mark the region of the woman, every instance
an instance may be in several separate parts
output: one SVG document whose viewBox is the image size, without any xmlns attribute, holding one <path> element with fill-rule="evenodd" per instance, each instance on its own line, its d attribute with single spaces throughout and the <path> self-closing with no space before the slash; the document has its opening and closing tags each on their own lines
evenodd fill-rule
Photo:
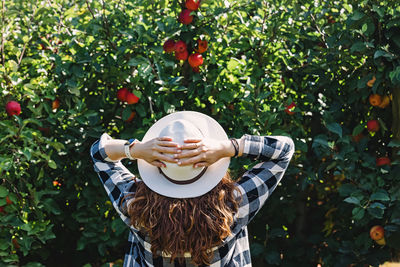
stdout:
<svg viewBox="0 0 400 267">
<path fill-rule="evenodd" d="M 95 170 L 98 174 L 115 208 L 123 221 L 130 227 L 129 245 L 125 255 L 124 266 L 251 266 L 251 260 L 248 240 L 247 225 L 261 208 L 282 178 L 294 151 L 293 141 L 289 137 L 279 136 L 259 136 L 245 135 L 239 139 L 229 139 L 221 126 L 212 117 L 196 112 L 184 111 L 171 114 L 156 122 L 147 132 L 142 141 L 134 140 L 129 141 L 113 139 L 105 133 L 92 145 L 91 154 Z M 261 162 L 246 172 L 238 182 L 231 181 L 227 172 L 231 157 L 249 157 Z M 124 158 L 137 159 L 141 180 L 128 171 L 119 160 Z"/>
</svg>

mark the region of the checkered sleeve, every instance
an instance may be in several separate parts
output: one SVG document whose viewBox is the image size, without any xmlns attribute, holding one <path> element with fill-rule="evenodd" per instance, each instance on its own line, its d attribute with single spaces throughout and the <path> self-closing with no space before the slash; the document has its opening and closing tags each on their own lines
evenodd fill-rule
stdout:
<svg viewBox="0 0 400 267">
<path fill-rule="evenodd" d="M 127 201 L 133 197 L 136 187 L 135 176 L 119 161 L 114 161 L 108 158 L 104 148 L 105 144 L 112 139 L 108 134 L 104 133 L 99 140 L 95 141 L 91 147 L 91 158 L 94 165 L 94 169 L 97 173 L 114 207 L 124 222 L 129 226 L 129 219 L 126 208 Z"/>
<path fill-rule="evenodd" d="M 242 194 L 242 199 L 237 216 L 237 226 L 242 227 L 246 225 L 252 220 L 281 180 L 289 164 L 291 158 L 294 152 L 294 144 L 291 138 L 284 136 L 262 136 L 244 135 L 244 148 L 243 155 L 253 159 L 262 161 L 246 172 L 238 182 L 238 186 Z"/>
</svg>

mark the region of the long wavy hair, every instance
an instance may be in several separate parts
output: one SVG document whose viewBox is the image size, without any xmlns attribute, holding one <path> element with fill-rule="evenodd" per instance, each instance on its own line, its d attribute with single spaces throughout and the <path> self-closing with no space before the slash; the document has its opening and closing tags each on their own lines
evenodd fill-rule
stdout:
<svg viewBox="0 0 400 267">
<path fill-rule="evenodd" d="M 158 255 L 162 252 L 169 254 L 171 258 L 171 262 L 177 259 L 181 262 L 183 261 L 185 252 L 190 252 L 192 262 L 198 265 L 204 264 L 209 265 L 213 256 L 213 252 L 212 248 L 221 244 L 225 238 L 231 234 L 230 228 L 233 223 L 235 213 L 237 213 L 239 204 L 241 197 L 240 192 L 227 172 L 218 185 L 209 192 L 204 195 L 194 198 L 179 199 L 166 197 L 158 194 L 151 190 L 142 182 L 138 182 L 134 200 L 130 201 L 127 208 L 133 227 L 148 234 L 150 238 L 151 246 L 151 250 L 154 255 Z"/>
</svg>

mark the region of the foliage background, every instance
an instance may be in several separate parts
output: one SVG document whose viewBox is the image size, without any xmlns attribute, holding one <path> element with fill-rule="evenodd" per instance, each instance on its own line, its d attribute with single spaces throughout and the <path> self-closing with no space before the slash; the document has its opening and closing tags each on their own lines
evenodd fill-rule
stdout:
<svg viewBox="0 0 400 267">
<path fill-rule="evenodd" d="M 39 1 L 25 0 L 1 0 L 1 61 L 0 68 L 1 106 L 14 99 L 22 104 L 21 116 L 8 117 L 5 111 L 0 113 L 0 207 L 0 261 L 2 265 L 33 266 L 99 266 L 122 259 L 128 230 L 118 218 L 106 196 L 89 160 L 89 147 L 105 130 L 115 138 L 140 138 L 154 121 L 175 110 L 196 110 L 210 115 L 219 121 L 231 136 L 238 137 L 245 133 L 268 135 L 288 134 L 295 140 L 296 154 L 282 183 L 249 228 L 254 266 L 278 265 L 284 266 L 354 266 L 376 265 L 387 260 L 397 260 L 399 256 L 400 199 L 400 168 L 397 160 L 400 135 L 400 65 L 400 7 L 395 1 L 248 0 L 204 0 L 191 25 L 182 25 L 177 20 L 182 4 L 176 0 Z M 208 41 L 210 49 L 204 54 L 205 62 L 199 73 L 194 73 L 188 65 L 177 62 L 172 55 L 163 53 L 162 44 L 169 38 L 185 40 L 191 50 L 200 36 Z M 141 98 L 138 104 L 128 105 L 117 100 L 115 91 L 126 86 Z M 393 94 L 391 105 L 383 110 L 368 104 L 369 94 Z M 369 238 L 369 229 L 377 224 L 385 227 L 386 246 L 377 245 Z M 232 159 L 232 172 L 237 175 L 253 163 Z M 382 129 L 373 135 L 364 127 L 369 119 L 378 119 Z M 392 160 L 392 166 L 376 167 L 375 157 L 388 155 Z M 295 115 L 284 113 L 285 105 L 296 102 Z M 60 99 L 61 107 L 52 110 L 52 99 Z M 377 80 L 371 89 L 366 84 L 374 75 Z M 136 114 L 134 120 L 126 123 L 132 109 Z M 134 164 L 126 162 L 132 171 L 136 172 Z M 361 133 L 363 137 L 359 140 L 351 138 Z"/>
</svg>

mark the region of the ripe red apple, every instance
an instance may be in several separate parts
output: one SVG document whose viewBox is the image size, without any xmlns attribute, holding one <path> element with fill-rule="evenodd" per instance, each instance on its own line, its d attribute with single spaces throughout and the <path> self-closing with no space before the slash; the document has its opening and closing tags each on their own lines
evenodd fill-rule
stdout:
<svg viewBox="0 0 400 267">
<path fill-rule="evenodd" d="M 191 54 L 188 58 L 188 61 L 191 67 L 197 67 L 203 64 L 203 59 L 202 55 L 198 53 L 193 53 L 195 54 Z"/>
<path fill-rule="evenodd" d="M 364 137 L 363 133 L 359 133 L 358 135 L 352 136 L 352 140 L 357 143 Z"/>
<path fill-rule="evenodd" d="M 367 130 L 371 132 L 375 132 L 379 131 L 380 127 L 379 122 L 376 120 L 371 120 L 367 122 Z"/>
<path fill-rule="evenodd" d="M 175 58 L 178 60 L 186 60 L 188 57 L 188 52 L 189 51 L 185 50 L 182 52 L 175 52 Z"/>
<path fill-rule="evenodd" d="M 185 4 L 186 8 L 190 10 L 195 11 L 199 8 L 200 4 L 200 0 L 187 0 Z"/>
<path fill-rule="evenodd" d="M 15 249 L 18 249 L 16 250 L 20 249 L 20 246 L 17 239 L 15 238 L 12 239 L 12 244 L 14 245 Z"/>
<path fill-rule="evenodd" d="M 171 53 L 175 51 L 175 41 L 170 39 L 166 41 L 163 46 L 163 50 L 167 53 Z"/>
<path fill-rule="evenodd" d="M 13 202 L 8 198 L 10 197 L 6 196 L 6 201 L 7 205 L 11 205 Z"/>
<path fill-rule="evenodd" d="M 131 122 L 134 118 L 136 114 L 136 112 L 134 111 L 132 111 L 129 117 L 125 120 L 123 121 L 127 122 Z"/>
<path fill-rule="evenodd" d="M 290 105 L 286 106 L 285 111 L 287 114 L 292 115 L 296 113 L 292 111 L 294 110 L 296 105 L 295 102 L 292 102 Z"/>
<path fill-rule="evenodd" d="M 176 42 L 174 47 L 175 51 L 175 52 L 179 53 L 183 52 L 187 50 L 187 46 L 186 43 L 180 40 L 181 41 Z"/>
<path fill-rule="evenodd" d="M 122 88 L 118 90 L 117 93 L 117 98 L 121 101 L 126 101 L 127 94 L 129 93 L 129 92 L 127 88 Z"/>
<path fill-rule="evenodd" d="M 9 116 L 17 115 L 18 116 L 21 112 L 21 107 L 19 103 L 15 101 L 9 101 L 6 105 L 6 111 Z"/>
<path fill-rule="evenodd" d="M 370 235 L 371 239 L 376 240 L 374 241 L 384 238 L 384 229 L 383 227 L 379 225 L 377 225 L 373 226 L 370 230 Z"/>
<path fill-rule="evenodd" d="M 192 11 L 188 9 L 183 9 L 185 10 L 182 10 L 179 16 L 179 22 L 181 22 L 181 23 L 186 25 L 191 23 L 193 20 L 193 16 L 189 14 L 192 12 Z"/>
<path fill-rule="evenodd" d="M 54 99 L 56 100 L 52 101 L 52 108 L 53 110 L 58 109 L 58 108 L 60 105 L 60 100 L 58 99 Z"/>
<path fill-rule="evenodd" d="M 391 164 L 391 160 L 387 157 L 380 157 L 376 159 L 376 166 L 392 165 Z"/>
<path fill-rule="evenodd" d="M 198 42 L 198 47 L 197 52 L 200 53 L 205 53 L 203 52 L 207 51 L 208 47 L 208 43 L 207 40 L 203 40 L 199 39 Z"/>
<path fill-rule="evenodd" d="M 126 102 L 129 104 L 136 104 L 139 100 L 139 99 L 134 93 L 130 92 L 128 92 L 126 96 Z"/>
</svg>

